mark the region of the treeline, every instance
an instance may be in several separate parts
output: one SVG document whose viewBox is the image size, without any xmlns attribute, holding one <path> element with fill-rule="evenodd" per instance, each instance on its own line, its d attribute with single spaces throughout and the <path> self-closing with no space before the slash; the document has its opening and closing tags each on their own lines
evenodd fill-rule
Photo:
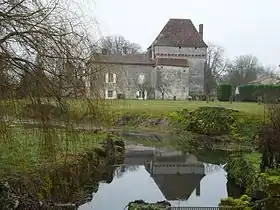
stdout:
<svg viewBox="0 0 280 210">
<path fill-rule="evenodd" d="M 215 95 L 216 90 L 218 85 L 222 83 L 226 83 L 230 84 L 234 86 L 247 85 L 251 82 L 257 79 L 262 78 L 277 78 L 277 77 L 273 69 L 263 66 L 256 56 L 248 54 L 237 56 L 235 58 L 231 59 L 225 57 L 223 48 L 216 45 L 210 43 L 208 45 L 207 64 L 205 70 L 205 91 L 206 95 Z"/>
</svg>

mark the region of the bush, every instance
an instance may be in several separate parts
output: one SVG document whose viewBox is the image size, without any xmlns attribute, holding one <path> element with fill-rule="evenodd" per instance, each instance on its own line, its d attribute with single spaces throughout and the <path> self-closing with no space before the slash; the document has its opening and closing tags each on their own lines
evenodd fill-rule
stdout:
<svg viewBox="0 0 280 210">
<path fill-rule="evenodd" d="M 170 112 L 168 115 L 169 123 L 169 129 L 170 129 L 172 133 L 180 133 L 188 130 L 189 124 L 189 118 L 190 114 L 188 110 L 186 109 L 184 109 L 181 111 Z"/>
<path fill-rule="evenodd" d="M 248 210 L 253 209 L 250 206 L 251 202 L 251 198 L 250 197 L 246 195 L 242 195 L 241 198 L 238 199 L 234 199 L 231 197 L 223 199 L 221 199 L 221 201 L 219 205 L 219 207 L 236 207 L 236 209 Z"/>
<path fill-rule="evenodd" d="M 238 87 L 239 89 L 238 101 L 239 100 L 245 102 L 257 102 L 258 98 L 261 97 L 266 101 L 274 101 L 280 98 L 280 85 L 270 85 L 272 84 L 266 85 L 257 85 L 251 84 L 249 85 L 242 85 Z"/>
<path fill-rule="evenodd" d="M 217 97 L 219 101 L 229 101 L 230 98 L 232 93 L 232 85 L 230 84 L 220 84 L 219 86 L 218 84 L 217 91 Z"/>
<path fill-rule="evenodd" d="M 262 119 L 259 117 L 248 115 L 247 115 L 243 113 L 238 113 L 234 114 L 235 121 L 232 127 L 231 133 L 234 138 L 243 141 L 241 142 L 246 142 L 252 144 L 252 145 L 256 145 L 256 135 L 258 134 L 260 126 L 263 124 L 263 119 Z"/>
<path fill-rule="evenodd" d="M 190 131 L 198 134 L 215 136 L 216 135 L 226 135 L 231 133 L 231 127 L 234 122 L 234 119 L 232 114 L 233 110 L 226 109 L 222 107 L 200 107 L 190 114 L 190 122 L 189 129 Z"/>
<path fill-rule="evenodd" d="M 239 156 L 241 157 L 230 157 L 228 164 L 226 166 L 226 170 L 228 174 L 228 179 L 233 181 L 234 183 L 240 187 L 247 189 L 251 187 L 254 181 L 256 176 L 257 176 L 257 172 L 253 165 L 249 162 L 247 158 L 243 156 Z"/>
<path fill-rule="evenodd" d="M 147 203 L 142 200 L 135 200 L 137 201 L 130 202 L 128 205 L 128 210 L 160 210 L 169 209 L 171 205 L 170 203 L 166 201 L 162 201 L 155 203 Z"/>
</svg>

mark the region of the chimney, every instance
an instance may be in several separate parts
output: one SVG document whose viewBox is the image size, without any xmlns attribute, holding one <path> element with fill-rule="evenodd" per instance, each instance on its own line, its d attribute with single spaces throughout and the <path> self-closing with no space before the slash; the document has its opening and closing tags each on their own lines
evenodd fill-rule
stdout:
<svg viewBox="0 0 280 210">
<path fill-rule="evenodd" d="M 108 49 L 104 48 L 102 48 L 102 55 L 107 55 L 108 53 Z"/>
<path fill-rule="evenodd" d="M 200 181 L 196 188 L 196 196 L 200 196 L 201 192 L 200 191 Z"/>
<path fill-rule="evenodd" d="M 199 24 L 199 34 L 202 39 L 203 39 L 203 24 Z"/>
</svg>

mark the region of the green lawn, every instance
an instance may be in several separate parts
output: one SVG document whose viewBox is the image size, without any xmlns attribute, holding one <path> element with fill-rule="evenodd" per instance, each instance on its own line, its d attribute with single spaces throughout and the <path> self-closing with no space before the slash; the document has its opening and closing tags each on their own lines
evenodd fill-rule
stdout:
<svg viewBox="0 0 280 210">
<path fill-rule="evenodd" d="M 127 111 L 148 112 L 155 113 L 159 113 L 157 114 L 173 111 L 185 109 L 193 110 L 199 107 L 206 106 L 218 106 L 245 112 L 251 114 L 263 115 L 264 111 L 264 106 L 256 103 L 234 102 L 231 104 L 228 102 L 211 102 L 207 103 L 204 101 L 178 101 L 156 100 L 115 100 L 109 101 L 109 100 L 105 103 L 114 110 Z M 74 100 L 70 103 L 75 104 L 75 107 L 80 108 L 85 107 L 80 101 L 74 101 Z"/>
<path fill-rule="evenodd" d="M 185 109 L 191 110 L 191 111 L 199 107 L 206 106 L 216 106 L 223 107 L 240 111 L 250 114 L 259 115 L 264 115 L 264 105 L 260 105 L 256 103 L 244 102 L 234 102 L 231 104 L 228 102 L 211 102 L 207 103 L 204 101 L 183 101 L 161 100 L 102 100 L 98 101 L 90 100 L 68 100 L 71 108 L 77 113 L 81 114 L 85 112 L 90 105 L 93 109 L 96 105 L 99 107 L 105 108 L 105 111 L 108 107 L 112 110 L 122 111 L 141 112 L 149 112 L 154 114 L 158 114 Z M 13 104 L 19 104 L 16 107 L 20 104 L 21 107 L 30 102 L 24 100 L 20 100 L 15 103 L 12 103 L 8 101 L 4 101 L 0 102 L 0 106 L 2 104 L 8 105 L 14 108 Z M 1 111 L 8 112 L 9 110 L 7 109 Z"/>
</svg>

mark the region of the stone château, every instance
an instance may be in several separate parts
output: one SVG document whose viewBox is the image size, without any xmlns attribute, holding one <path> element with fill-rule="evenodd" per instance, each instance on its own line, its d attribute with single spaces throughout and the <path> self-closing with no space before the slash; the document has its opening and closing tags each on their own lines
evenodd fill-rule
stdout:
<svg viewBox="0 0 280 210">
<path fill-rule="evenodd" d="M 103 97 L 107 99 L 115 99 L 119 98 L 134 99 L 186 99 L 192 94 L 199 94 L 204 92 L 204 71 L 206 60 L 207 46 L 203 39 L 203 24 L 199 24 L 199 30 L 197 30 L 190 19 L 170 19 L 153 42 L 148 48 L 145 54 L 128 55 L 125 48 L 122 54 L 107 54 L 107 49 L 102 49 L 102 53 L 94 55 L 90 60 L 89 64 L 90 70 L 95 73 L 86 80 L 87 92 L 89 96 L 95 91 L 100 90 Z"/>
</svg>

